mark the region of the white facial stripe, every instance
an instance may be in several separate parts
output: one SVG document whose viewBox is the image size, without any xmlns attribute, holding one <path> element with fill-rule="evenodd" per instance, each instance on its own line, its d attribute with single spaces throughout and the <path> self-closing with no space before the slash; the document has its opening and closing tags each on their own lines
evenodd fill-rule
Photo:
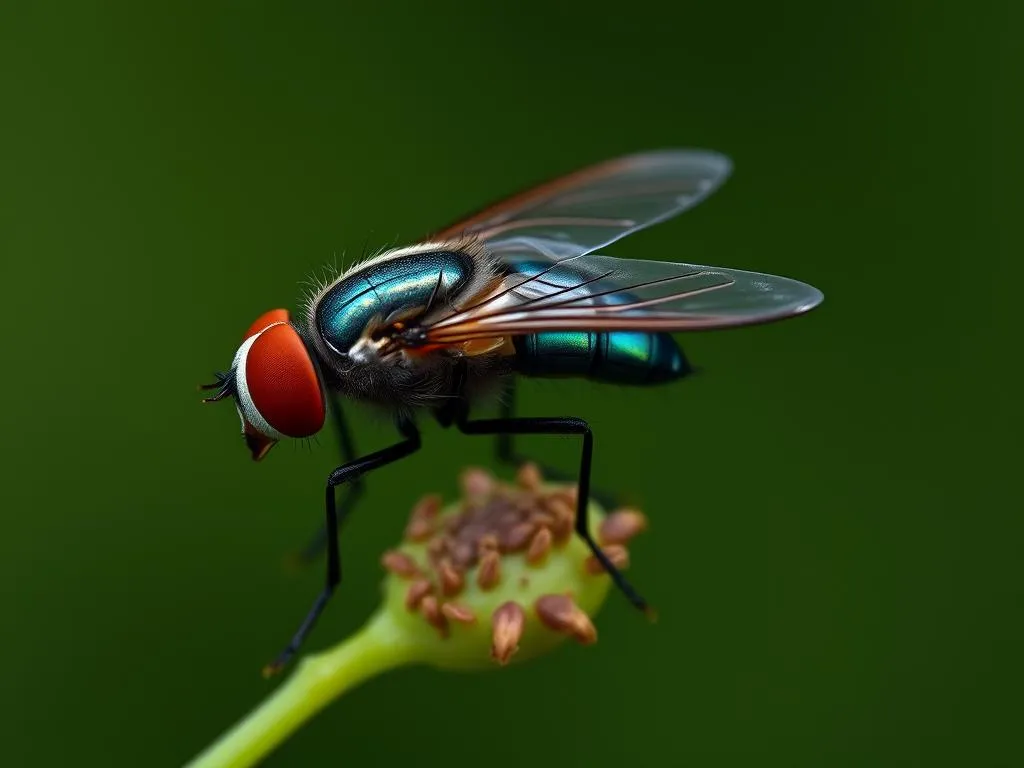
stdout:
<svg viewBox="0 0 1024 768">
<path fill-rule="evenodd" d="M 248 353 L 254 343 L 268 328 L 285 323 L 278 322 L 270 325 L 265 329 L 245 340 L 236 354 L 234 361 L 237 404 L 243 419 L 259 432 L 270 439 L 283 440 L 287 437 L 271 426 L 258 410 L 251 397 L 246 378 L 245 370 Z"/>
</svg>

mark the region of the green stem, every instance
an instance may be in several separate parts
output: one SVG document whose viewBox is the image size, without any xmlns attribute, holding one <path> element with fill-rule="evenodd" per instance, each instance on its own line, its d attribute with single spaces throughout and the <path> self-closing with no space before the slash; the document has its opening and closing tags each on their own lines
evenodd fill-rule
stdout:
<svg viewBox="0 0 1024 768">
<path fill-rule="evenodd" d="M 391 669 L 417 660 L 416 647 L 410 643 L 386 612 L 380 610 L 358 632 L 330 650 L 304 659 L 289 678 L 283 683 L 261 704 L 217 741 L 194 759 L 186 768 L 242 768 L 255 765 L 291 734 L 333 700 L 365 680 Z"/>
</svg>

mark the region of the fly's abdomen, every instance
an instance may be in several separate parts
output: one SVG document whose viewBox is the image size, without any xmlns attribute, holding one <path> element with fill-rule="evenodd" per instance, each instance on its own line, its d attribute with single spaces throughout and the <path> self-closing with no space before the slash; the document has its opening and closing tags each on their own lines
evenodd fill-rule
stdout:
<svg viewBox="0 0 1024 768">
<path fill-rule="evenodd" d="M 523 375 L 543 377 L 583 377 L 602 382 L 629 385 L 650 385 L 673 381 L 690 373 L 691 369 L 681 349 L 670 334 L 625 331 L 603 332 L 568 331 L 539 333 L 515 338 L 515 369 Z"/>
</svg>

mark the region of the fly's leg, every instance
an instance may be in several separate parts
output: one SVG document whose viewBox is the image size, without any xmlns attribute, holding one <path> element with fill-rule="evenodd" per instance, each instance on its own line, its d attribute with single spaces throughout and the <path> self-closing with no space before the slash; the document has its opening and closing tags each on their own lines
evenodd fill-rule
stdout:
<svg viewBox="0 0 1024 768">
<path fill-rule="evenodd" d="M 280 670 L 296 653 L 315 624 L 341 580 L 341 567 L 335 492 L 339 486 L 353 483 L 370 471 L 409 456 L 420 448 L 421 442 L 419 433 L 415 426 L 408 422 L 399 423 L 399 429 L 405 439 L 397 444 L 349 462 L 333 470 L 327 480 L 325 495 L 325 518 L 327 565 L 325 585 L 312 607 L 289 643 L 273 662 L 265 667 L 264 672 L 268 676 Z"/>
<path fill-rule="evenodd" d="M 357 456 L 356 446 L 349 426 L 345 418 L 339 395 L 333 391 L 330 395 L 331 403 L 330 414 L 339 443 L 341 458 L 343 463 L 352 462 Z M 327 527 L 322 525 L 309 540 L 304 547 L 289 557 L 290 563 L 305 567 L 311 564 L 323 553 L 327 542 Z M 348 494 L 338 509 L 338 525 L 339 529 L 364 494 L 365 488 L 363 478 L 359 476 L 347 484 Z"/>
<path fill-rule="evenodd" d="M 571 482 L 576 479 L 569 473 L 534 460 L 516 451 L 515 447 L 514 434 L 510 432 L 496 434 L 495 451 L 498 461 L 517 467 L 528 462 L 532 462 L 537 465 L 543 476 L 564 482 Z M 515 406 L 516 384 L 514 378 L 507 389 L 507 395 L 501 402 L 500 416 L 503 421 L 515 420 Z M 613 494 L 601 489 L 591 489 L 591 496 L 607 509 L 612 509 L 621 506 L 621 501 Z"/>
<path fill-rule="evenodd" d="M 582 419 L 570 417 L 537 417 L 503 418 L 483 420 L 468 420 L 464 412 L 455 422 L 461 432 L 472 435 L 492 435 L 503 436 L 545 434 L 571 436 L 582 435 L 582 449 L 578 481 L 577 507 L 575 522 L 575 531 L 584 541 L 609 575 L 616 586 L 626 597 L 632 605 L 650 615 L 653 613 L 649 606 L 611 562 L 591 535 L 588 523 L 588 515 L 593 438 L 589 425 Z"/>
</svg>

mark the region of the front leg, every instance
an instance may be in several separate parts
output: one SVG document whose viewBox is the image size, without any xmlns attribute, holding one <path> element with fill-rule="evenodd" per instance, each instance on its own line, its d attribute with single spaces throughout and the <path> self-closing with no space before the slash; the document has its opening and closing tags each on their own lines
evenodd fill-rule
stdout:
<svg viewBox="0 0 1024 768">
<path fill-rule="evenodd" d="M 401 422 L 398 427 L 405 439 L 401 442 L 338 467 L 328 477 L 325 496 L 325 528 L 327 552 L 327 567 L 325 585 L 290 642 L 274 661 L 264 668 L 264 674 L 269 676 L 279 671 L 296 653 L 320 616 L 341 579 L 341 567 L 335 492 L 336 487 L 355 482 L 367 472 L 406 457 L 418 450 L 421 444 L 419 432 L 412 422 Z"/>
<path fill-rule="evenodd" d="M 357 457 L 357 449 L 349 426 L 344 414 L 340 395 L 332 392 L 330 396 L 331 405 L 330 414 L 337 435 L 342 462 L 347 463 L 354 461 Z M 322 525 L 311 537 L 303 548 L 289 557 L 290 562 L 304 567 L 313 563 L 325 549 L 327 538 L 327 525 Z M 339 530 L 364 494 L 365 488 L 364 482 L 361 476 L 347 483 L 348 493 L 338 512 L 338 526 Z"/>
<path fill-rule="evenodd" d="M 582 435 L 582 448 L 578 482 L 577 505 L 575 521 L 575 531 L 584 541 L 618 588 L 627 598 L 633 606 L 649 615 L 653 613 L 644 598 L 638 594 L 622 574 L 611 562 L 591 535 L 588 520 L 593 439 L 592 432 L 586 421 L 571 417 L 529 417 L 480 420 L 468 420 L 465 413 L 455 421 L 459 430 L 466 434 L 489 435 L 520 435 L 535 434 Z"/>
</svg>

